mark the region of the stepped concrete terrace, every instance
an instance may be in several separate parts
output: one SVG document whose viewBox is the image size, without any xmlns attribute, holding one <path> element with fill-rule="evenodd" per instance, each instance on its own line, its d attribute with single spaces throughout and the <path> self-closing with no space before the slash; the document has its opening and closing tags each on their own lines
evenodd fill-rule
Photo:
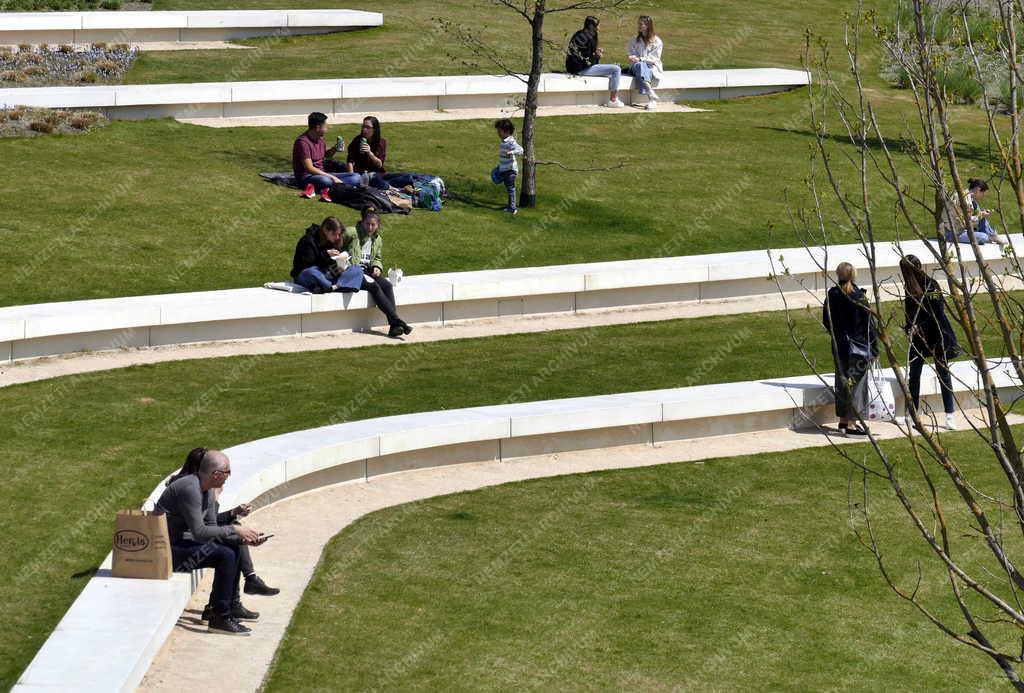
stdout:
<svg viewBox="0 0 1024 693">
<path fill-rule="evenodd" d="M 175 43 L 217 42 L 273 35 L 282 36 L 339 32 L 382 26 L 384 19 L 382 13 L 340 9 L 324 10 L 265 10 L 66 12 L 5 12 L 0 15 L 0 46 L 55 44 L 86 45 L 97 42 L 124 43 L 144 49 L 157 43 L 163 48 Z"/>
<path fill-rule="evenodd" d="M 859 244 L 822 248 L 790 248 L 638 260 L 408 276 L 394 289 L 402 318 L 414 325 L 458 325 L 526 316 L 578 316 L 604 310 L 669 305 L 713 304 L 768 296 L 817 297 L 830 286 L 831 269 L 844 259 L 863 269 L 867 264 Z M 0 364 L 41 357 L 89 352 L 320 334 L 378 328 L 386 323 L 366 294 L 295 294 L 261 288 L 240 289 L 77 301 L 0 308 Z M 876 266 L 889 298 L 898 297 L 900 251 L 890 243 L 876 245 Z M 1012 267 L 996 245 L 982 246 L 984 256 L 997 273 L 1007 273 Z M 936 262 L 924 242 L 902 242 L 902 253 L 915 254 L 931 269 Z M 757 301 L 748 301 L 747 311 L 762 310 Z M 1024 244 L 1024 235 L 1011 236 L 1016 245 Z M 1007 289 L 1018 285 L 1015 279 L 1005 278 Z"/>
<path fill-rule="evenodd" d="M 514 108 L 526 92 L 525 82 L 514 76 L 466 76 L 379 78 L 197 83 L 179 84 L 12 88 L 0 90 L 0 107 L 26 106 L 48 108 L 98 110 L 111 119 L 130 119 L 171 117 L 192 122 L 267 117 L 302 116 L 317 110 L 337 119 L 367 112 L 413 112 L 434 113 L 447 110 Z M 809 85 L 809 73 L 798 70 L 770 68 L 666 71 L 658 89 L 662 101 L 722 99 L 778 92 Z M 539 98 L 541 107 L 590 106 L 599 104 L 608 99 L 608 79 L 550 73 L 542 75 Z M 627 102 L 634 102 L 632 78 L 625 77 L 620 86 Z"/>
<path fill-rule="evenodd" d="M 229 448 L 233 475 L 220 500 L 223 507 L 249 502 L 260 508 L 297 494 L 340 483 L 373 483 L 394 474 L 443 467 L 458 475 L 459 470 L 562 452 L 641 446 L 668 446 L 675 442 L 739 433 L 812 428 L 833 420 L 830 392 L 815 375 L 799 377 L 439 411 L 350 422 L 275 436 Z M 70 691 L 131 691 L 138 685 L 187 603 L 196 583 L 194 575 L 176 574 L 168 581 L 111 578 L 109 554 L 95 577 L 91 579 L 14 687 L 17 693 L 43 689 Z M 965 411 L 976 407 L 967 389 L 978 387 L 979 375 L 972 362 L 953 364 L 953 385 Z M 1005 401 L 1020 397 L 1021 389 L 1011 366 L 992 361 L 993 379 Z M 938 406 L 938 381 L 929 368 L 922 379 L 922 395 L 931 406 Z M 163 490 L 163 482 L 155 488 L 145 506 L 150 508 Z M 889 372 L 889 386 L 899 392 Z M 570 473 L 569 467 L 551 474 Z"/>
</svg>

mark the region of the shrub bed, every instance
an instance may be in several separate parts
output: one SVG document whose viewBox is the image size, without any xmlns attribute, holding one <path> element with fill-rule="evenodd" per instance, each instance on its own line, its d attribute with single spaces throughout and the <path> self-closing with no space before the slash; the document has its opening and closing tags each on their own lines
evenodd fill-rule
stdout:
<svg viewBox="0 0 1024 693">
<path fill-rule="evenodd" d="M 23 46 L 16 50 L 0 48 L 0 87 L 25 86 L 43 86 L 97 84 L 119 82 L 136 58 L 137 51 L 126 44 L 115 44 L 111 46 L 97 42 L 85 50 L 77 50 L 68 45 L 31 47 Z"/>
<path fill-rule="evenodd" d="M 53 134 L 78 134 L 106 124 L 107 120 L 102 114 L 95 112 L 58 110 L 17 107 L 9 109 L 0 109 L 0 138 L 25 137 Z"/>
</svg>

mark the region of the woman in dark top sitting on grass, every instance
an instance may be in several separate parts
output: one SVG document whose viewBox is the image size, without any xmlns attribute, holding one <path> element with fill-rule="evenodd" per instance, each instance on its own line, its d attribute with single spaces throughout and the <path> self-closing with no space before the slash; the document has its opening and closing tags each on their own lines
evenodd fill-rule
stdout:
<svg viewBox="0 0 1024 693">
<path fill-rule="evenodd" d="M 917 410 L 919 402 L 921 376 L 926 357 L 934 358 L 935 371 L 939 381 L 947 427 L 950 431 L 955 429 L 955 402 L 948 362 L 960 354 L 961 350 L 945 311 L 945 303 L 940 285 L 923 271 L 921 262 L 915 255 L 908 255 L 899 262 L 906 294 L 905 300 L 906 330 L 910 339 L 909 386 L 913 407 Z"/>
<path fill-rule="evenodd" d="M 859 414 L 866 409 L 866 383 L 864 379 L 872 362 L 878 355 L 877 342 L 873 318 L 865 291 L 855 284 L 856 271 L 852 264 L 844 262 L 839 264 L 836 271 L 837 284 L 830 288 L 823 306 L 822 323 L 831 336 L 832 349 L 835 366 L 834 397 L 840 432 L 847 436 L 867 435 L 868 430 L 856 424 Z"/>
<path fill-rule="evenodd" d="M 384 165 L 387 154 L 387 140 L 381 136 L 381 127 L 378 119 L 372 115 L 364 118 L 359 136 L 352 139 L 347 150 L 347 168 L 350 173 L 369 174 L 371 183 L 384 182 L 380 177 L 386 173 Z"/>
</svg>

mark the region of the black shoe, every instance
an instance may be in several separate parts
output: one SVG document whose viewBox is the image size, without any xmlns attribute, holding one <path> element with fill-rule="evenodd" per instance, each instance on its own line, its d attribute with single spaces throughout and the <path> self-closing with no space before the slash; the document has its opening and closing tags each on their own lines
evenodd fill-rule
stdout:
<svg viewBox="0 0 1024 693">
<path fill-rule="evenodd" d="M 848 437 L 853 436 L 855 437 L 860 436 L 865 436 L 869 435 L 869 430 L 866 428 L 862 428 L 858 425 L 850 426 L 844 426 L 840 425 L 839 429 L 842 434 Z"/>
<path fill-rule="evenodd" d="M 403 322 L 404 323 L 401 323 L 402 328 L 405 335 L 409 335 L 413 330 L 413 328 L 407 324 Z"/>
<path fill-rule="evenodd" d="M 268 586 L 258 575 L 253 575 L 245 578 L 244 591 L 247 594 L 254 595 L 273 596 L 279 593 L 280 589 Z"/>
<path fill-rule="evenodd" d="M 219 634 L 249 636 L 252 630 L 231 616 L 213 615 L 209 621 L 208 632 L 221 633 Z"/>
<path fill-rule="evenodd" d="M 259 613 L 245 608 L 240 602 L 232 605 L 230 615 L 233 619 L 253 621 L 259 619 Z M 209 604 L 204 608 L 201 621 L 211 621 L 216 615 L 213 606 Z"/>
<path fill-rule="evenodd" d="M 396 324 L 391 326 L 388 335 L 391 338 L 396 338 L 402 336 L 407 333 L 404 328 L 402 324 Z"/>
<path fill-rule="evenodd" d="M 231 617 L 237 620 L 244 621 L 254 621 L 258 620 L 260 613 L 248 609 L 239 602 L 232 605 L 231 610 Z"/>
</svg>

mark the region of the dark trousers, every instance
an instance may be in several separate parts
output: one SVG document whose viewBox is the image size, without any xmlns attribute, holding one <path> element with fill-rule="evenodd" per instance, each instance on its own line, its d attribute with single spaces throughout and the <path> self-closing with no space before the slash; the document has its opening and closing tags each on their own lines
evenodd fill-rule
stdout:
<svg viewBox="0 0 1024 693">
<path fill-rule="evenodd" d="M 172 545 L 172 559 L 175 570 L 179 572 L 188 572 L 200 568 L 214 568 L 214 579 L 210 603 L 218 615 L 229 615 L 232 604 L 240 601 L 239 586 L 241 571 L 241 563 L 239 559 L 239 546 L 211 539 L 205 543 L 183 540 Z"/>
<path fill-rule="evenodd" d="M 244 544 L 239 546 L 239 559 L 241 575 L 247 578 L 255 574 L 254 567 L 250 551 L 249 546 Z"/>
<path fill-rule="evenodd" d="M 397 313 L 393 287 L 388 279 L 383 276 L 372 278 L 372 268 L 364 265 L 364 278 L 360 289 L 369 293 L 375 304 L 387 318 L 389 326 L 403 323 Z M 373 283 L 367 282 L 367 275 L 371 276 Z"/>
<path fill-rule="evenodd" d="M 856 357 L 840 358 L 834 356 L 835 366 L 835 407 L 837 418 L 853 421 L 858 418 L 858 413 L 866 409 L 867 397 L 865 377 L 870 367 L 870 359 Z"/>
<path fill-rule="evenodd" d="M 945 413 L 950 414 L 955 413 L 955 401 L 952 389 L 951 375 L 947 364 L 940 359 L 935 359 L 935 370 L 939 380 L 943 405 Z M 919 402 L 921 374 L 925 361 L 925 356 L 916 349 L 912 347 L 909 368 L 909 387 L 914 408 L 918 408 Z"/>
</svg>

